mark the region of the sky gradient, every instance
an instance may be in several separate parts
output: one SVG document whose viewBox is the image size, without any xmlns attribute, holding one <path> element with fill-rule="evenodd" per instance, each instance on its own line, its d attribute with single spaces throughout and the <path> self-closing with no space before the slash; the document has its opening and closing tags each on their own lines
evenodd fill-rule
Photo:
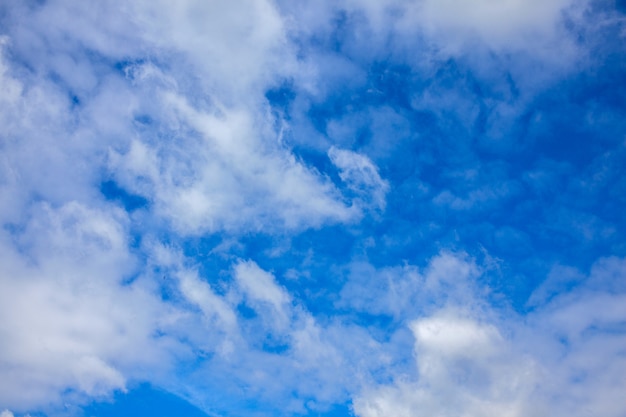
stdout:
<svg viewBox="0 0 626 417">
<path fill-rule="evenodd" d="M 626 3 L 621 0 L 228 0 L 0 1 L 0 417 L 218 416 L 439 417 L 626 416 Z"/>
</svg>

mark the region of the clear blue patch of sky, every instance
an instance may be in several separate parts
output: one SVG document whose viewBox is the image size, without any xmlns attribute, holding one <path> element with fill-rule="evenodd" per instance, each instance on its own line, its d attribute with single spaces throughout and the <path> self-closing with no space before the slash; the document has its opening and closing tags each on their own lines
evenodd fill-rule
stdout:
<svg viewBox="0 0 626 417">
<path fill-rule="evenodd" d="M 117 392 L 111 401 L 95 402 L 84 408 L 81 417 L 106 417 L 133 416 L 168 417 L 207 417 L 208 415 L 199 409 L 183 399 L 148 384 L 142 384 L 129 390 L 127 393 Z"/>
<path fill-rule="evenodd" d="M 149 203 L 147 199 L 141 196 L 133 194 L 121 187 L 119 184 L 112 180 L 105 180 L 100 185 L 100 191 L 107 200 L 111 200 L 117 202 L 123 206 L 126 211 L 131 212 L 141 208 L 145 208 Z"/>
</svg>

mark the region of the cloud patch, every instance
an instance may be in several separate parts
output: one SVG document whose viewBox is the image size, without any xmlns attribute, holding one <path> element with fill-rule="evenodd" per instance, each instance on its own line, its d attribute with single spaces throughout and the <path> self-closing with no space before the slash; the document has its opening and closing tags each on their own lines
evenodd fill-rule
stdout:
<svg viewBox="0 0 626 417">
<path fill-rule="evenodd" d="M 331 147 L 327 153 L 332 162 L 338 169 L 341 180 L 346 184 L 348 188 L 358 196 L 361 204 L 368 205 L 379 210 L 384 210 L 386 205 L 386 195 L 389 189 L 389 183 L 385 180 L 381 178 L 377 168 L 370 159 L 363 155 L 347 150 Z"/>
<path fill-rule="evenodd" d="M 471 304 L 452 303 L 431 314 L 412 321 L 409 326 L 415 339 L 414 350 L 417 379 L 410 379 L 399 375 L 394 383 L 367 389 L 354 401 L 355 414 L 364 417 L 374 417 L 387 415 L 410 416 L 418 414 L 463 414 L 483 416 L 565 415 L 585 416 L 590 412 L 618 417 L 624 410 L 615 404 L 620 401 L 619 387 L 625 382 L 622 373 L 626 366 L 626 355 L 620 346 L 626 339 L 623 327 L 625 294 L 623 289 L 616 293 L 606 280 L 610 276 L 623 273 L 621 260 L 605 259 L 597 262 L 591 273 L 580 286 L 555 298 L 525 318 L 503 315 L 480 302 Z"/>
<path fill-rule="evenodd" d="M 87 208 L 75 202 L 56 208 L 43 204 L 34 207 L 24 230 L 10 234 L 3 230 L 1 237 L 2 255 L 0 278 L 3 290 L 0 296 L 0 333 L 3 340 L 11 342 L 1 344 L 0 380 L 2 384 L 0 403 L 17 410 L 26 410 L 56 402 L 64 392 L 72 392 L 80 403 L 88 398 L 105 396 L 115 389 L 125 389 L 127 378 L 138 377 L 144 368 L 165 369 L 172 363 L 170 353 L 176 350 L 177 342 L 169 337 L 155 337 L 154 333 L 164 329 L 171 313 L 153 293 L 150 283 L 141 278 L 130 280 L 136 272 L 137 259 L 128 252 L 125 228 L 125 215 L 117 209 L 103 211 Z"/>
</svg>

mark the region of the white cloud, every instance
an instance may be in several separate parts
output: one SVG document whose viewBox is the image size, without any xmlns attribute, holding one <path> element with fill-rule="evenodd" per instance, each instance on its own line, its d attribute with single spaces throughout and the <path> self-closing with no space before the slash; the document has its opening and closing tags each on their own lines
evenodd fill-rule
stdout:
<svg viewBox="0 0 626 417">
<path fill-rule="evenodd" d="M 348 280 L 340 292 L 340 299 L 337 304 L 340 307 L 348 307 L 357 311 L 373 314 L 389 314 L 399 318 L 405 316 L 409 310 L 416 308 L 420 303 L 415 302 L 424 289 L 424 278 L 416 267 L 408 265 L 402 267 L 388 268 L 377 270 L 369 263 L 361 262 L 355 262 L 350 265 Z"/>
<path fill-rule="evenodd" d="M 94 142 L 86 143 L 81 135 L 76 133 L 73 119 L 69 111 L 70 104 L 68 99 L 59 88 L 49 81 L 29 74 L 20 78 L 22 71 L 16 68 L 6 59 L 4 50 L 12 42 L 5 38 L 0 53 L 0 82 L 5 90 L 0 103 L 2 109 L 0 137 L 3 142 L 3 151 L 0 157 L 0 196 L 10 204 L 3 204 L 0 210 L 0 221 L 18 223 L 33 196 L 55 204 L 62 204 L 68 201 L 76 200 L 80 201 L 93 196 L 89 191 L 93 175 L 89 164 L 97 159 L 98 152 L 102 150 L 101 144 Z M 63 146 L 59 146 L 59 137 L 63 137 Z M 70 183 L 64 180 L 72 177 Z M 78 160 L 85 163 L 73 163 Z"/>
<path fill-rule="evenodd" d="M 619 387 L 623 387 L 626 364 L 623 348 L 626 338 L 622 325 L 626 310 L 625 290 L 614 288 L 615 277 L 624 274 L 624 261 L 613 258 L 597 261 L 589 277 L 574 290 L 562 293 L 524 319 L 509 312 L 500 312 L 487 308 L 476 293 L 471 296 L 478 299 L 474 305 L 451 304 L 429 315 L 417 319 L 409 324 L 415 339 L 415 356 L 416 376 L 408 378 L 399 373 L 394 383 L 366 388 L 355 400 L 355 413 L 361 417 L 431 415 L 508 416 L 541 415 L 582 416 L 592 413 L 617 417 L 625 412 Z"/>
<path fill-rule="evenodd" d="M 207 282 L 200 279 L 195 271 L 183 269 L 176 273 L 179 283 L 179 287 L 182 294 L 191 302 L 197 306 L 211 323 L 215 322 L 219 327 L 223 327 L 230 332 L 236 330 L 237 324 L 237 320 L 235 314 L 227 303 L 211 289 L 211 287 Z"/>
<path fill-rule="evenodd" d="M 571 0 L 558 0 L 547 2 L 536 0 L 527 1 L 517 0 L 503 0 L 499 1 L 483 0 L 474 1 L 468 0 L 415 1 L 413 13 L 410 17 L 420 22 L 422 27 L 428 32 L 442 40 L 441 44 L 448 43 L 453 39 L 459 41 L 461 37 L 468 37 L 477 36 L 492 47 L 503 48 L 517 48 L 522 43 L 536 42 L 541 41 L 545 43 L 550 40 L 545 38 L 554 36 L 556 32 L 564 11 L 576 2 Z"/>
<path fill-rule="evenodd" d="M 105 170 L 127 188 L 154 201 L 154 214 L 164 217 L 178 232 L 193 234 L 223 230 L 295 230 L 354 219 L 358 212 L 348 206 L 329 180 L 294 157 L 290 150 L 281 143 L 263 94 L 272 83 L 291 71 L 287 63 L 292 57 L 279 14 L 270 3 L 256 1 L 253 7 L 205 5 L 201 2 L 188 1 L 174 5 L 137 2 L 122 8 L 115 24 L 93 23 L 93 12 L 57 1 L 20 12 L 11 9 L 23 29 L 15 28 L 4 43 L 11 45 L 12 52 L 37 69 L 32 75 L 3 63 L 6 111 L 10 114 L 2 134 L 29 139 L 15 142 L 15 150 L 24 167 L 37 164 L 26 176 L 11 157 L 7 167 L 19 176 L 22 190 L 29 179 L 33 188 L 42 188 L 50 196 L 52 189 L 61 202 L 68 198 L 84 198 L 95 190 L 89 188 Z M 53 43 L 51 47 L 33 46 L 42 53 L 33 54 L 23 38 L 33 36 Z M 125 74 L 110 64 L 88 59 L 92 52 L 117 62 Z M 70 9 L 75 13 L 76 25 L 60 25 Z M 62 47 L 68 43 L 53 40 L 66 37 L 75 48 L 70 54 Z M 151 54 L 165 54 L 171 65 L 163 65 Z M 35 25 L 47 16 L 53 20 L 51 27 Z M 53 83 L 45 75 L 51 70 L 59 76 Z M 68 163 L 66 159 L 91 161 L 83 165 Z M 80 103 L 74 105 L 68 96 L 75 93 Z M 49 175 L 38 176 L 44 167 L 49 167 Z M 111 45 L 100 42 L 111 35 Z M 58 136 L 68 138 L 59 146 Z M 112 12 L 105 5 L 102 14 Z M 60 68 L 56 63 L 69 61 Z M 79 81 L 94 78 L 97 82 Z"/>
<path fill-rule="evenodd" d="M 195 73 L 203 75 L 196 81 L 213 94 L 217 93 L 221 99 L 227 99 L 230 105 L 234 101 L 257 101 L 267 85 L 294 71 L 296 62 L 288 43 L 282 17 L 272 2 L 263 0 L 250 3 L 239 1 L 224 3 L 208 3 L 196 0 L 185 0 L 174 4 L 167 1 L 149 1 L 135 2 L 131 7 L 134 19 L 139 22 L 143 38 L 156 48 L 181 52 L 184 65 L 192 65 Z"/>
<path fill-rule="evenodd" d="M 226 293 L 218 297 L 235 310 L 244 305 L 254 310 L 254 315 L 238 315 L 237 326 L 237 338 L 231 337 L 230 351 L 218 350 L 221 355 L 212 355 L 189 376 L 176 383 L 174 389 L 179 392 L 192 392 L 191 397 L 204 404 L 216 387 L 212 386 L 218 381 L 220 390 L 238 390 L 245 386 L 248 392 L 272 407 L 287 412 L 302 413 L 308 409 L 324 410 L 334 402 L 347 399 L 346 384 L 350 385 L 349 368 L 344 363 L 364 358 L 353 353 L 357 345 L 374 343 L 366 334 L 358 329 L 345 329 L 341 326 L 323 326 L 301 305 L 293 300 L 283 287 L 279 285 L 274 275 L 262 269 L 252 261 L 237 261 L 232 270 L 234 281 L 224 289 Z M 195 328 L 186 337 L 198 341 L 205 329 Z M 344 339 L 349 333 L 354 340 L 347 343 Z M 190 388 L 189 378 L 194 381 Z"/>
<path fill-rule="evenodd" d="M 317 227 L 329 222 L 345 222 L 355 217 L 355 211 L 342 203 L 339 193 L 329 181 L 300 162 L 276 141 L 268 119 L 254 120 L 253 113 L 245 109 L 237 110 L 220 109 L 219 113 L 198 111 L 182 97 L 169 93 L 161 101 L 163 108 L 171 110 L 170 116 L 182 127 L 170 132 L 171 137 L 179 137 L 174 143 L 164 137 L 156 144 L 152 138 L 133 141 L 127 151 L 111 153 L 111 169 L 124 186 L 155 201 L 155 212 L 170 221 L 176 231 L 187 234 L 198 234 L 223 230 L 238 232 L 245 230 L 255 230 L 267 232 Z"/>
<path fill-rule="evenodd" d="M 427 352 L 434 352 L 445 357 L 475 358 L 479 359 L 493 355 L 492 346 L 500 342 L 501 338 L 496 328 L 491 325 L 482 325 L 471 320 L 451 315 L 436 316 L 418 320 L 411 324 L 411 328 L 416 338 L 417 349 Z"/>
<path fill-rule="evenodd" d="M 526 399 L 537 377 L 532 361 L 519 356 L 515 362 L 508 359 L 506 343 L 499 332 L 494 326 L 476 321 L 456 312 L 445 310 L 430 317 L 412 322 L 411 327 L 416 339 L 415 350 L 419 382 L 400 381 L 394 386 L 383 387 L 372 393 L 366 394 L 355 401 L 355 410 L 358 416 L 371 417 L 388 415 L 409 416 L 424 414 L 437 415 L 500 416 L 527 416 Z"/>
<path fill-rule="evenodd" d="M 263 96 L 264 90 L 290 71 L 293 59 L 278 12 L 271 3 L 208 5 L 204 2 L 160 2 L 109 3 L 91 7 L 58 0 L 34 5 L 15 3 L 7 8 L 0 66 L 0 134 L 3 149 L 0 157 L 1 237 L 0 335 L 7 343 L 0 345 L 0 404 L 23 410 L 60 402 L 64 392 L 75 391 L 80 397 L 107 395 L 135 377 L 158 379 L 188 351 L 175 339 L 184 338 L 200 350 L 228 354 L 240 340 L 237 318 L 230 305 L 193 269 L 170 254 L 144 264 L 136 254 L 155 255 L 149 244 L 131 250 L 130 225 L 160 228 L 163 217 L 175 232 L 194 234 L 225 230 L 234 232 L 292 230 L 351 220 L 356 214 L 326 177 L 300 162 L 279 140 Z M 98 184 L 110 176 L 129 192 L 146 196 L 149 206 L 141 213 L 131 215 L 103 199 Z M 162 300 L 150 268 L 169 268 L 182 305 L 175 307 Z"/>
<path fill-rule="evenodd" d="M 349 188 L 358 195 L 363 204 L 367 205 L 371 204 L 375 209 L 384 210 L 386 205 L 386 195 L 389 190 L 389 183 L 380 177 L 377 166 L 370 159 L 365 156 L 352 151 L 339 149 L 335 147 L 331 147 L 327 153 L 332 162 L 339 170 L 339 175 L 342 181 L 346 183 Z"/>
<path fill-rule="evenodd" d="M 185 385 L 167 373 L 199 352 L 210 371 L 196 373 L 212 381 L 212 368 L 257 391 L 270 403 L 288 403 L 288 410 L 320 409 L 369 385 L 368 397 L 357 398 L 355 409 L 363 415 L 413 415 L 415 409 L 492 415 L 528 411 L 522 400 L 539 398 L 536 407 L 553 410 L 551 395 L 574 393 L 575 400 L 556 403 L 573 416 L 586 406 L 615 417 L 621 413 L 618 391 L 624 372 L 622 333 L 606 334 L 623 316 L 623 289 L 613 294 L 603 291 L 603 276 L 623 276 L 623 262 L 614 259 L 598 263 L 592 273 L 596 284 L 556 298 L 553 289 L 570 281 L 556 280 L 531 300 L 537 311 L 526 324 L 511 330 L 486 313 L 472 283 L 480 270 L 465 256 L 441 253 L 422 272 L 411 266 L 373 270 L 353 265 L 353 274 L 371 274 L 378 280 L 369 287 L 351 276 L 340 303 L 372 314 L 390 314 L 398 321 L 419 317 L 409 329 L 376 339 L 368 330 L 341 320 L 320 323 L 269 273 L 250 260 L 233 266 L 234 284 L 218 288 L 178 251 L 145 238 L 134 248 L 132 234 L 137 231 L 177 237 L 222 232 L 236 235 L 252 232 L 283 233 L 353 221 L 370 208 L 384 210 L 389 186 L 372 160 L 362 154 L 329 146 L 341 136 L 345 146 L 352 131 L 332 127 L 324 145 L 348 192 L 345 196 L 326 175 L 297 158 L 282 136 L 263 92 L 290 78 L 295 88 L 320 100 L 348 78 L 350 87 L 363 86 L 369 76 L 358 60 L 320 51 L 307 52 L 309 35 L 328 35 L 341 7 L 365 18 L 352 29 L 366 40 L 371 28 L 376 37 L 365 45 L 347 38 L 344 50 L 366 59 L 394 36 L 410 56 L 424 45 L 415 41 L 423 31 L 435 45 L 452 45 L 433 61 L 467 53 L 467 33 L 499 51 L 519 50 L 544 65 L 543 76 L 573 61 L 569 39 L 558 26 L 567 2 L 467 2 L 457 1 L 312 3 L 287 18 L 274 2 L 136 1 L 89 4 L 66 0 L 31 3 L 13 2 L 4 8 L 0 68 L 0 288 L 0 404 L 19 411 L 60 403 L 65 392 L 77 392 L 79 399 L 106 396 L 134 379 L 155 381 L 183 393 Z M 128 213 L 102 196 L 98 184 L 110 177 L 129 192 L 145 197 L 149 204 L 138 213 Z M 416 368 L 424 379 L 379 387 L 374 382 L 401 374 L 409 334 L 415 335 Z M 478 189 L 466 198 L 440 193 L 441 202 L 461 209 L 503 196 L 508 189 Z M 407 129 L 402 118 L 388 109 L 370 117 L 384 137 Z M 531 391 L 538 375 L 551 374 L 543 397 Z M 454 107 L 460 102 L 452 95 L 421 103 Z M 237 312 L 238 302 L 245 302 L 258 316 L 247 319 Z M 440 387 L 457 401 L 449 403 L 431 387 Z M 538 340 L 536 347 L 516 336 L 525 332 Z M 304 34 L 304 42 L 295 46 L 292 36 Z M 195 382 L 190 391 L 200 391 L 206 381 Z M 399 129 L 384 124 L 391 118 L 399 122 Z M 319 137 L 303 134 L 300 144 Z M 568 342 L 563 347 L 553 335 L 559 334 Z"/>
<path fill-rule="evenodd" d="M 4 229 L 1 236 L 0 285 L 0 338 L 8 342 L 0 345 L 0 355 L 3 359 L 0 368 L 0 403 L 16 410 L 24 410 L 57 402 L 69 388 L 80 396 L 103 396 L 116 389 L 124 389 L 128 377 L 140 377 L 146 368 L 152 368 L 156 373 L 171 366 L 172 353 L 177 351 L 177 343 L 168 336 L 154 337 L 155 332 L 164 329 L 170 313 L 152 292 L 149 282 L 141 278 L 127 282 L 135 272 L 136 259 L 128 252 L 125 225 L 127 220 L 119 209 L 105 210 L 91 209 L 77 203 L 69 203 L 56 209 L 45 203 L 34 207 L 24 229 L 10 234 Z"/>
<path fill-rule="evenodd" d="M 350 25 L 351 33 L 342 39 L 346 43 L 342 48 L 355 57 L 362 58 L 383 53 L 414 53 L 416 59 L 422 56 L 416 47 L 431 47 L 435 44 L 434 56 L 468 56 L 485 47 L 497 53 L 528 53 L 527 58 L 536 59 L 563 68 L 556 58 L 548 55 L 558 49 L 562 52 L 561 61 L 569 61 L 577 52 L 572 37 L 565 27 L 565 17 L 578 24 L 589 2 L 585 0 L 556 0 L 552 2 L 512 0 L 392 0 L 382 1 L 346 0 L 338 2 L 323 2 L 318 6 L 308 5 L 304 2 L 281 4 L 281 8 L 300 24 L 292 28 L 298 34 L 331 36 L 337 17 L 343 13 L 346 25 Z M 368 42 L 362 43 L 362 36 L 368 36 Z M 418 68 L 429 63 L 414 63 Z M 419 44 L 424 36 L 427 44 Z M 393 44 L 389 45 L 389 38 L 393 39 Z"/>
<path fill-rule="evenodd" d="M 290 297 L 284 288 L 277 285 L 274 276 L 263 270 L 254 262 L 239 262 L 235 267 L 235 277 L 245 294 L 253 301 L 265 302 L 271 304 L 276 311 L 282 311 L 285 304 L 289 303 Z"/>
<path fill-rule="evenodd" d="M 463 305 L 474 306 L 479 304 L 474 294 L 481 291 L 476 285 L 475 280 L 480 274 L 480 268 L 466 254 L 443 251 L 429 260 L 428 265 L 421 271 L 415 266 L 408 264 L 401 267 L 389 267 L 377 269 L 365 262 L 353 262 L 350 266 L 348 280 L 340 292 L 341 297 L 337 304 L 340 307 L 349 307 L 357 311 L 377 315 L 390 315 L 399 320 L 404 320 L 408 317 L 426 314 L 448 305 Z"/>
<path fill-rule="evenodd" d="M 219 294 L 210 282 L 214 277 L 201 275 L 198 270 L 198 266 L 194 260 L 185 257 L 180 250 L 157 241 L 146 239 L 144 248 L 151 262 L 145 268 L 153 271 L 164 282 L 164 289 L 171 299 L 169 307 L 172 314 L 163 329 L 172 337 L 186 341 L 190 348 L 207 355 L 217 353 L 220 359 L 226 359 L 236 355 L 243 342 L 241 334 L 239 320 L 228 295 Z M 178 379 L 170 375 L 167 381 L 160 381 L 173 389 L 182 391 Z M 182 357 L 183 362 L 188 358 Z"/>
</svg>

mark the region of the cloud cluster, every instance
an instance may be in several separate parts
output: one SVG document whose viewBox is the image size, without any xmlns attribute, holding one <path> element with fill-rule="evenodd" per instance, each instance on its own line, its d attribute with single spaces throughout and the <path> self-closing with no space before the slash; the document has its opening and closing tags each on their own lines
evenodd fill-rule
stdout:
<svg viewBox="0 0 626 417">
<path fill-rule="evenodd" d="M 0 296 L 0 333 L 4 342 L 1 348 L 2 364 L 0 368 L 0 403 L 19 410 L 30 409 L 56 402 L 61 392 L 75 393 L 77 397 L 106 395 L 114 389 L 125 389 L 126 379 L 140 376 L 147 367 L 154 370 L 165 369 L 171 364 L 170 348 L 175 351 L 177 342 L 169 337 L 157 338 L 153 333 L 165 328 L 171 314 L 153 293 L 150 283 L 141 277 L 135 279 L 137 259 L 128 252 L 124 213 L 120 210 L 98 211 L 74 202 L 55 208 L 45 202 L 32 207 L 23 230 L 3 234 L 0 277 L 3 290 Z"/>
<path fill-rule="evenodd" d="M 626 338 L 623 328 L 625 293 L 623 288 L 617 289 L 612 277 L 624 275 L 624 260 L 611 258 L 598 261 L 588 276 L 574 288 L 543 304 L 526 317 L 512 317 L 478 304 L 450 303 L 431 314 L 411 321 L 409 325 L 415 339 L 414 350 L 417 377 L 409 378 L 399 375 L 393 384 L 371 387 L 355 400 L 355 411 L 359 416 L 370 417 L 389 415 L 408 416 L 420 414 L 498 416 L 547 415 L 587 415 L 591 412 L 618 417 L 624 410 L 618 406 L 626 361 L 622 346 Z"/>
<path fill-rule="evenodd" d="M 354 215 L 332 183 L 300 161 L 282 145 L 261 93 L 279 75 L 271 66 L 285 63 L 284 59 L 270 58 L 272 48 L 282 55 L 283 32 L 274 7 L 259 1 L 251 8 L 234 5 L 228 10 L 213 10 L 199 2 L 172 5 L 137 2 L 126 6 L 111 3 L 96 9 L 61 1 L 40 4 L 14 4 L 3 16 L 7 24 L 2 43 L 2 152 L 1 179 L 2 208 L 1 337 L 1 404 L 19 411 L 55 405 L 69 396 L 79 402 L 125 389 L 128 379 L 163 381 L 160 376 L 190 352 L 180 341 L 186 336 L 212 352 L 216 346 L 192 337 L 186 325 L 201 328 L 218 321 L 227 335 L 237 323 L 233 312 L 196 273 L 180 268 L 176 275 L 178 291 L 204 314 L 200 318 L 171 300 L 163 300 L 156 270 L 170 267 L 146 243 L 134 250 L 138 231 L 171 231 L 183 235 L 220 231 L 236 232 L 288 230 L 350 220 Z M 125 200 L 108 201 L 100 186 L 108 180 L 128 198 L 142 198 L 146 202 L 132 213 L 124 210 Z M 214 342 L 227 351 L 229 340 Z M 196 25 L 189 25 L 188 18 L 197 17 Z"/>
<path fill-rule="evenodd" d="M 591 82 L 594 70 L 617 79 L 621 71 L 605 69 L 602 59 L 625 52 L 609 44 L 594 58 L 590 53 L 607 33 L 623 33 L 623 18 L 591 1 L 387 0 L 211 2 L 198 0 L 83 3 L 67 0 L 16 2 L 0 6 L 0 333 L 0 411 L 58 413 L 63 403 L 83 404 L 147 381 L 169 390 L 214 413 L 257 415 L 323 413 L 340 403 L 360 417 L 425 415 L 624 415 L 620 394 L 626 372 L 624 322 L 626 262 L 623 241 L 624 150 L 619 88 Z M 510 259 L 477 260 L 468 241 L 477 242 Z M 553 109 L 576 99 L 584 104 L 569 107 L 580 121 L 579 131 Z M 508 285 L 520 294 L 514 303 L 498 292 Z M 594 92 L 597 86 L 618 92 L 602 101 Z M 588 67 L 579 88 L 568 76 Z M 609 128 L 612 138 L 597 138 L 588 132 Z M 557 147 L 563 128 L 571 142 Z"/>
</svg>

